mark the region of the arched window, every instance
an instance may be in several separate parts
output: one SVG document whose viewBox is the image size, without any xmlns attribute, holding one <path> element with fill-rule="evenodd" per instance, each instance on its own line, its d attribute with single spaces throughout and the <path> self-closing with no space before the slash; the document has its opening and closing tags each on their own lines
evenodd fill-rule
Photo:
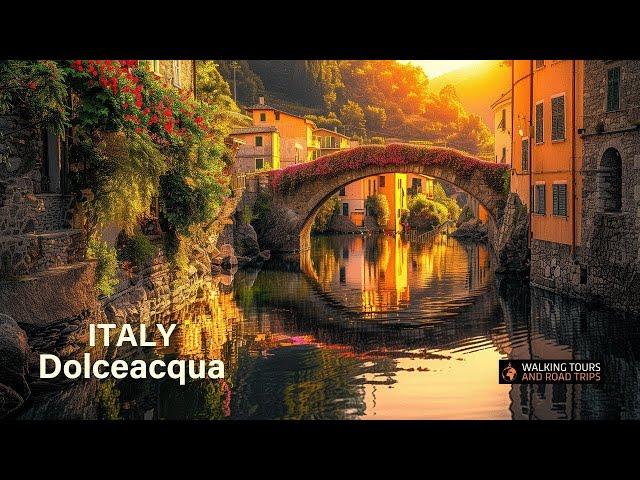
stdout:
<svg viewBox="0 0 640 480">
<path fill-rule="evenodd" d="M 622 205 L 622 163 L 620 153 L 614 148 L 608 148 L 604 153 L 600 165 L 600 176 L 601 180 L 600 189 L 604 210 L 606 212 L 620 212 Z"/>
</svg>

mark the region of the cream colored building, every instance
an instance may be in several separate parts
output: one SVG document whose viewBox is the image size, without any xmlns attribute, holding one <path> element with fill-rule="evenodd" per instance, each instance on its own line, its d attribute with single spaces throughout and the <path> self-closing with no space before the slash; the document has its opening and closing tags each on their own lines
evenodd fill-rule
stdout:
<svg viewBox="0 0 640 480">
<path fill-rule="evenodd" d="M 512 101 L 511 92 L 510 90 L 498 98 L 491 106 L 494 116 L 495 159 L 495 163 L 500 163 L 511 164 L 511 151 L 512 127 L 511 123 L 512 115 Z"/>
</svg>

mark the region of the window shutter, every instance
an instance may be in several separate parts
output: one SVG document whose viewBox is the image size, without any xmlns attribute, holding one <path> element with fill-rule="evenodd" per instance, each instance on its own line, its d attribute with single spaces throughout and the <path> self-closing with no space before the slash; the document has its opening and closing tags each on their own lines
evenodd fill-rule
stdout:
<svg viewBox="0 0 640 480">
<path fill-rule="evenodd" d="M 567 217 L 567 184 L 558 184 L 558 215 Z"/>
<path fill-rule="evenodd" d="M 535 60 L 535 67 L 536 69 L 541 68 L 544 66 L 544 60 Z"/>
<path fill-rule="evenodd" d="M 544 103 L 540 103 L 536 105 L 536 116 L 535 135 L 535 139 L 536 143 L 544 143 Z"/>
<path fill-rule="evenodd" d="M 619 109 L 619 101 L 620 79 L 620 69 L 621 68 L 618 67 L 608 70 L 607 87 L 607 111 L 614 111 Z"/>
<path fill-rule="evenodd" d="M 565 136 L 565 96 L 560 96 L 558 97 L 552 98 L 551 102 L 552 104 L 552 140 L 564 140 Z"/>
<path fill-rule="evenodd" d="M 538 214 L 544 215 L 546 210 L 545 199 L 545 185 L 536 185 L 536 205 L 535 212 Z"/>
<path fill-rule="evenodd" d="M 559 189 L 560 185 L 554 183 L 553 188 L 553 215 L 559 215 Z"/>
<path fill-rule="evenodd" d="M 528 168 L 529 152 L 529 140 L 527 139 L 522 139 L 522 148 L 521 161 L 522 171 L 528 171 L 529 167 Z"/>
</svg>

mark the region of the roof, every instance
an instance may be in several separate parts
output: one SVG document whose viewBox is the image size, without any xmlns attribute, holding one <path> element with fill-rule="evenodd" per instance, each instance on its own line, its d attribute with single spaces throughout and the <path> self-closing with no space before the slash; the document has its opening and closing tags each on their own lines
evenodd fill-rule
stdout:
<svg viewBox="0 0 640 480">
<path fill-rule="evenodd" d="M 256 133 L 260 133 L 277 132 L 277 127 L 270 125 L 266 125 L 262 126 L 252 126 L 248 127 L 236 128 L 231 131 L 231 135 L 246 134 Z"/>
<path fill-rule="evenodd" d="M 317 128 L 313 131 L 317 131 L 320 130 L 328 132 L 332 134 L 340 136 L 344 138 L 349 139 L 349 137 L 343 134 L 336 132 L 336 131 L 324 128 Z"/>
<path fill-rule="evenodd" d="M 302 116 L 298 115 L 288 112 L 282 110 L 265 104 L 255 104 L 244 109 L 248 111 L 257 110 L 267 110 L 279 112 L 287 115 L 305 120 L 305 122 L 312 124 L 315 128 L 316 126 L 314 122 Z"/>
<path fill-rule="evenodd" d="M 502 94 L 496 101 L 491 104 L 491 108 L 493 109 L 494 108 L 501 103 L 507 100 L 511 100 L 511 90 L 508 90 L 508 91 Z"/>
</svg>

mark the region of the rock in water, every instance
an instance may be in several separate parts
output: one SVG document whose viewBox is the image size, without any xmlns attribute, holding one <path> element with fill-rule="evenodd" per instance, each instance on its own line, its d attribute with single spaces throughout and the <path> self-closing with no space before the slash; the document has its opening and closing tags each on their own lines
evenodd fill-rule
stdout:
<svg viewBox="0 0 640 480">
<path fill-rule="evenodd" d="M 234 232 L 234 245 L 236 256 L 255 257 L 260 252 L 258 241 L 257 234 L 250 224 L 242 224 L 237 226 Z"/>
<path fill-rule="evenodd" d="M 26 334 L 11 317 L 0 313 L 0 417 L 4 416 L 22 404 L 30 395 L 30 390 L 25 378 L 28 372 L 28 362 L 29 348 Z"/>
</svg>

